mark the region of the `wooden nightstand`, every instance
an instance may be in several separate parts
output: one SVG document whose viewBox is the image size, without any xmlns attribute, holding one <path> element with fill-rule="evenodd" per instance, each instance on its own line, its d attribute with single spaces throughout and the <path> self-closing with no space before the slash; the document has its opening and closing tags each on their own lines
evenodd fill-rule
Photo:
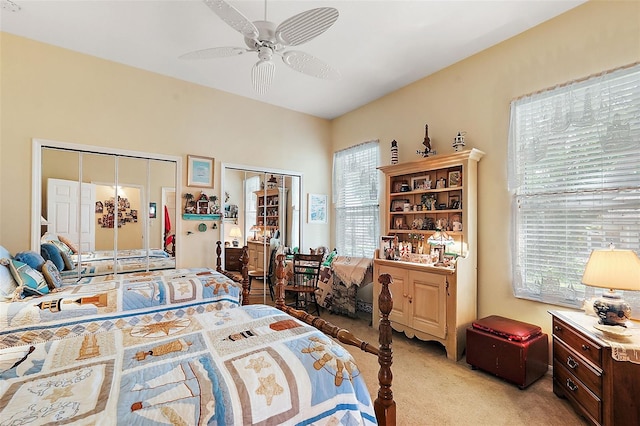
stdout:
<svg viewBox="0 0 640 426">
<path fill-rule="evenodd" d="M 225 264 L 224 269 L 227 271 L 241 271 L 242 262 L 241 264 L 242 248 L 240 247 L 225 247 Z"/>
<path fill-rule="evenodd" d="M 627 361 L 618 361 L 612 358 L 612 347 L 593 326 L 598 320 L 581 312 L 559 311 L 550 311 L 553 318 L 553 392 L 560 397 L 566 397 L 577 412 L 591 423 L 598 425 L 625 425 L 640 424 L 640 403 L 638 399 L 640 392 L 640 364 Z M 630 340 L 635 345 L 640 345 L 640 337 L 635 334 Z"/>
</svg>

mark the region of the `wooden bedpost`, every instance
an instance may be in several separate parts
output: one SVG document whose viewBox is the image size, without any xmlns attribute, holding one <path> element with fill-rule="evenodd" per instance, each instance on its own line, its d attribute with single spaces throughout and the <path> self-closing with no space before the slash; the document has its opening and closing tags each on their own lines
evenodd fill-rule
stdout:
<svg viewBox="0 0 640 426">
<path fill-rule="evenodd" d="M 221 272 L 223 272 L 221 258 L 222 250 L 221 245 L 221 241 L 217 241 L 216 244 L 217 245 L 216 250 L 216 271 Z"/>
<path fill-rule="evenodd" d="M 242 305 L 249 305 L 249 293 L 250 293 L 249 289 L 248 268 L 249 257 L 248 252 L 248 247 L 246 244 L 242 249 L 242 253 L 240 258 L 241 262 L 242 286 Z"/>
<path fill-rule="evenodd" d="M 242 296 L 242 305 L 249 305 L 249 292 L 248 269 L 249 256 L 248 255 L 248 246 L 243 246 L 240 258 L 241 264 L 241 270 L 242 280 L 238 279 L 237 275 L 224 270 L 222 267 L 221 254 L 222 254 L 221 241 L 217 241 L 216 256 L 216 271 L 221 273 L 232 279 L 236 282 L 240 282 L 242 286 L 241 294 Z"/>
<path fill-rule="evenodd" d="M 281 310 L 285 307 L 285 293 L 284 289 L 286 281 L 286 274 L 284 261 L 285 257 L 283 254 L 278 254 L 276 257 L 276 268 L 275 270 L 276 274 L 275 303 L 275 307 Z"/>
<path fill-rule="evenodd" d="M 378 360 L 380 367 L 378 375 L 380 387 L 379 386 L 378 396 L 374 402 L 374 409 L 379 425 L 396 426 L 396 406 L 391 388 L 392 378 L 393 377 L 391 369 L 392 361 L 392 331 L 389 319 L 389 315 L 393 306 L 393 302 L 389 287 L 392 282 L 392 277 L 388 274 L 381 274 L 378 279 L 382 287 L 379 297 L 379 308 L 381 313 L 381 317 L 379 327 L 379 349 Z"/>
</svg>

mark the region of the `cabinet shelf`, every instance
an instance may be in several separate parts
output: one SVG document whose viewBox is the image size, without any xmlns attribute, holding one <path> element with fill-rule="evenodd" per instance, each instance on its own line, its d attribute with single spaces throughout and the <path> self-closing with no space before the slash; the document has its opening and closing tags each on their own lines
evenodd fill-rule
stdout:
<svg viewBox="0 0 640 426">
<path fill-rule="evenodd" d="M 450 360 L 459 360 L 465 348 L 467 326 L 477 319 L 477 166 L 484 153 L 474 149 L 447 155 L 439 155 L 407 163 L 378 167 L 385 175 L 386 212 L 383 234 L 395 237 L 390 239 L 392 244 L 397 240 L 397 247 L 393 257 L 400 260 L 386 259 L 382 250 L 378 250 L 374 263 L 374 275 L 391 274 L 398 297 L 389 316 L 393 328 L 411 337 L 438 342 L 444 346 Z M 443 251 L 445 262 L 439 262 L 442 246 L 430 246 L 427 241 L 428 237 L 436 233 L 434 226 L 442 229 L 454 242 Z M 419 189 L 398 193 L 399 186 L 413 185 L 425 180 L 434 182 L 444 180 L 448 184 L 450 179 L 457 179 L 454 187 Z M 423 205 L 424 194 L 428 195 L 426 205 L 458 208 L 430 209 L 414 210 L 414 206 Z M 380 321 L 378 301 L 374 297 L 373 324 Z M 380 284 L 374 280 L 374 295 L 380 292 Z M 425 222 L 430 229 L 408 229 L 414 226 L 421 228 Z M 415 235 L 423 236 L 422 242 L 416 240 Z M 385 239 L 385 252 L 390 241 Z M 449 257 L 455 257 L 455 261 L 448 261 Z M 410 210 L 403 210 L 408 203 Z M 402 206 L 402 212 L 395 209 Z"/>
</svg>

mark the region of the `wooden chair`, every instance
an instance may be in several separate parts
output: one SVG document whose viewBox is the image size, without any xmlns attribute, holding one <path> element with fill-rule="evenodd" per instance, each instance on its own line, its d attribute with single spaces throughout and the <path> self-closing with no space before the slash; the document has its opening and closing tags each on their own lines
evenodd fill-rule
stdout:
<svg viewBox="0 0 640 426">
<path fill-rule="evenodd" d="M 265 279 L 269 287 L 270 296 L 273 302 L 274 298 L 274 291 L 272 279 L 273 274 L 275 266 L 275 257 L 277 249 L 276 247 L 271 250 L 268 267 L 268 273 L 265 278 L 264 270 L 253 270 L 248 272 L 249 282 L 249 292 L 251 289 L 251 285 L 252 279 L 262 280 Z"/>
<path fill-rule="evenodd" d="M 319 306 L 316 299 L 316 294 L 323 255 L 305 254 L 295 254 L 293 261 L 293 275 L 292 279 L 285 287 L 285 292 L 292 292 L 295 296 L 295 302 L 291 305 L 297 309 L 303 308 L 306 312 L 312 314 L 309 310 L 310 304 L 314 304 L 318 317 L 320 314 Z"/>
</svg>

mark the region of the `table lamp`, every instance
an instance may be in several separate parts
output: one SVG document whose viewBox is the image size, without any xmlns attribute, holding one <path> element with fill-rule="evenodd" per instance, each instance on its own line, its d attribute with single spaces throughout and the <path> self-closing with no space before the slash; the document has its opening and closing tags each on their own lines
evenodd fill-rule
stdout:
<svg viewBox="0 0 640 426">
<path fill-rule="evenodd" d="M 603 293 L 601 297 L 595 300 L 594 309 L 600 320 L 600 324 L 612 326 L 613 325 L 625 326 L 626 321 L 631 317 L 631 309 L 629 304 L 623 300 L 620 294 L 614 290 L 640 290 L 640 259 L 633 250 L 617 250 L 612 247 L 608 249 L 592 251 L 586 266 L 581 282 L 586 285 L 608 289 L 610 290 Z"/>
<path fill-rule="evenodd" d="M 455 242 L 452 237 L 448 235 L 445 231 L 438 230 L 427 239 L 427 243 L 433 246 L 440 247 L 439 254 L 438 264 L 444 263 L 444 254 L 447 246 L 454 244 Z"/>
<path fill-rule="evenodd" d="M 238 247 L 239 245 L 239 238 L 242 238 L 242 233 L 239 227 L 235 226 L 231 228 L 230 233 L 229 232 L 230 237 L 233 237 L 233 242 L 232 240 L 233 247 Z"/>
<path fill-rule="evenodd" d="M 255 225 L 254 225 L 250 228 L 250 232 L 254 232 L 253 241 L 257 240 L 257 232 L 261 231 L 261 228 L 259 226 Z"/>
</svg>

